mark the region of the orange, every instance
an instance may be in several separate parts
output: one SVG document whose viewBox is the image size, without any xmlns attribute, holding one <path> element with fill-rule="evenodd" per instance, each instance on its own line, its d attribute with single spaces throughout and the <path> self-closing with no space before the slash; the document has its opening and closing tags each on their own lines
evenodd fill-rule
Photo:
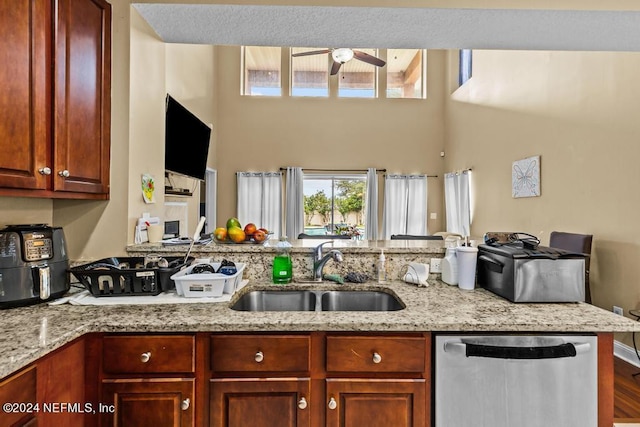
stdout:
<svg viewBox="0 0 640 427">
<path fill-rule="evenodd" d="M 223 241 L 227 239 L 227 229 L 223 227 L 219 227 L 215 229 L 213 234 L 216 240 Z"/>
</svg>

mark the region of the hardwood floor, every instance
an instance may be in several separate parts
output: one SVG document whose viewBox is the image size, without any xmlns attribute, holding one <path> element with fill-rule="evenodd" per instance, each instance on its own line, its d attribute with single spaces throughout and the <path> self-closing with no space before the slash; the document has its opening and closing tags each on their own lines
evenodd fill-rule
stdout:
<svg viewBox="0 0 640 427">
<path fill-rule="evenodd" d="M 614 371 L 615 375 L 614 384 L 614 415 L 616 422 L 629 422 L 640 423 L 640 375 L 632 376 L 635 373 L 640 373 L 640 369 L 618 358 L 614 358 Z"/>
</svg>

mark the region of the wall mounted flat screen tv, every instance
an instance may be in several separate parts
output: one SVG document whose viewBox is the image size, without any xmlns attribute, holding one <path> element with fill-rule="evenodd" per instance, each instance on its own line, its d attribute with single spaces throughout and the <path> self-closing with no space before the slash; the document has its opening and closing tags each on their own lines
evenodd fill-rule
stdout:
<svg viewBox="0 0 640 427">
<path fill-rule="evenodd" d="M 171 172 L 204 181 L 206 171 L 211 132 L 211 128 L 199 119 L 171 96 L 167 94 L 166 101 L 165 144 L 165 170 Z"/>
</svg>

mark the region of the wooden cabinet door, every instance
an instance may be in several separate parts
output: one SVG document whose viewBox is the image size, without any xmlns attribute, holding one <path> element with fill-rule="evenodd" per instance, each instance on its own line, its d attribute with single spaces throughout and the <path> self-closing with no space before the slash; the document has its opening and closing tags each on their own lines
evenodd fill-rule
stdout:
<svg viewBox="0 0 640 427">
<path fill-rule="evenodd" d="M 85 411 L 92 409 L 84 405 L 89 402 L 85 397 L 85 338 L 81 338 L 37 362 L 37 397 L 42 409 L 38 415 L 38 426 L 43 427 L 69 427 L 82 426 L 85 419 Z M 45 410 L 44 405 L 56 405 L 60 403 L 71 404 L 71 409 L 62 411 L 52 410 Z"/>
<path fill-rule="evenodd" d="M 37 375 L 37 370 L 35 366 L 31 366 L 16 374 L 0 382 L 0 401 L 3 405 L 8 403 L 19 404 L 24 404 L 21 410 L 19 406 L 12 410 L 0 409 L 0 426 L 16 427 L 21 426 L 35 426 L 35 420 L 38 412 L 27 412 L 32 411 L 37 401 L 36 391 Z"/>
<path fill-rule="evenodd" d="M 422 379 L 387 380 L 381 379 L 374 380 L 356 379 L 327 379 L 326 394 L 326 427 L 427 427 L 427 420 L 426 381 Z"/>
<path fill-rule="evenodd" d="M 51 60 L 51 50 L 49 46 L 51 26 L 51 9 L 49 0 L 14 0 L 0 2 L 0 74 L 0 187 L 17 189 L 26 188 L 45 190 L 51 176 L 39 173 L 39 168 L 52 167 L 49 147 L 51 141 L 50 124 L 50 94 L 51 82 L 48 68 Z"/>
<path fill-rule="evenodd" d="M 54 147 L 53 190 L 60 191 L 107 194 L 109 190 L 110 136 L 110 75 L 111 5 L 103 0 L 58 0 L 55 54 L 54 137 Z"/>
<path fill-rule="evenodd" d="M 258 379 L 239 379 L 217 379 L 211 380 L 210 401 L 210 427 L 310 427 L 310 381 L 306 379 L 276 378 Z"/>
<path fill-rule="evenodd" d="M 195 380 L 187 378 L 152 378 L 148 379 L 103 379 L 102 404 L 114 406 L 114 413 L 105 412 L 101 413 L 101 427 L 108 427 L 114 426 L 123 427 L 186 427 L 194 425 L 194 396 Z"/>
</svg>

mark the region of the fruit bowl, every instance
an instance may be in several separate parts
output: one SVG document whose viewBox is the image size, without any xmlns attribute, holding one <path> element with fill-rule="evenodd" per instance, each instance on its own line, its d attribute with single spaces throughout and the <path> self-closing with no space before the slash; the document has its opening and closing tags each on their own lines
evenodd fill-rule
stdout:
<svg viewBox="0 0 640 427">
<path fill-rule="evenodd" d="M 271 233 L 265 228 L 259 228 L 253 223 L 249 223 L 242 227 L 237 218 L 231 218 L 226 222 L 227 227 L 219 227 L 215 229 L 212 235 L 214 241 L 221 244 L 262 244 L 268 240 Z"/>
<path fill-rule="evenodd" d="M 247 235 L 244 241 L 239 242 L 235 242 L 229 239 L 222 240 L 218 239 L 214 236 L 213 239 L 216 243 L 221 244 L 229 244 L 233 245 L 244 244 L 263 245 L 271 238 L 270 236 L 274 233 L 266 233 L 264 241 L 256 241 L 252 235 Z"/>
</svg>

